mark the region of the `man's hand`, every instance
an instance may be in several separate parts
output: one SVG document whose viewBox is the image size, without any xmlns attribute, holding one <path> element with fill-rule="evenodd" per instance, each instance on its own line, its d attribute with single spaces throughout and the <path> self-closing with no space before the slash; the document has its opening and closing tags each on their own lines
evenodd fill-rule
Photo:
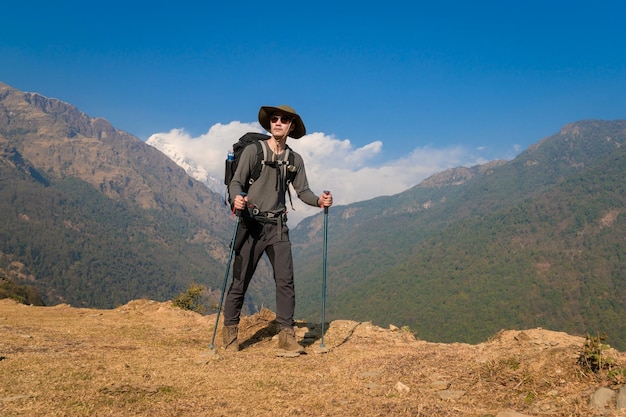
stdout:
<svg viewBox="0 0 626 417">
<path fill-rule="evenodd" d="M 321 207 L 328 207 L 332 206 L 333 202 L 333 199 L 332 194 L 328 191 L 326 191 L 319 197 L 318 202 L 318 206 Z"/>
<path fill-rule="evenodd" d="M 233 206 L 234 210 L 244 210 L 246 207 L 248 200 L 248 196 L 238 195 L 234 197 Z"/>
</svg>

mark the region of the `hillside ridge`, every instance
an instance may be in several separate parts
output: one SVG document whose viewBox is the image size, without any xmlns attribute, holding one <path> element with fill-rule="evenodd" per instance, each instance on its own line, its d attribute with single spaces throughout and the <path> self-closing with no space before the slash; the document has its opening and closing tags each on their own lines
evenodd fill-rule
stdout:
<svg viewBox="0 0 626 417">
<path fill-rule="evenodd" d="M 626 311 L 621 301 L 626 293 L 624 282 L 623 237 L 626 232 L 626 195 L 623 182 L 626 164 L 626 121 L 586 120 L 570 124 L 507 162 L 469 169 L 453 169 L 435 175 L 423 184 L 396 195 L 333 208 L 329 211 L 328 264 L 332 275 L 327 289 L 332 301 L 328 318 L 346 317 L 357 320 L 369 317 L 377 324 L 394 321 L 436 341 L 477 342 L 502 328 L 521 327 L 559 328 L 577 334 L 606 332 L 614 345 L 622 349 L 626 346 Z M 302 284 L 298 286 L 299 305 L 304 317 L 313 316 L 319 304 L 317 286 L 321 271 L 317 246 L 321 240 L 321 215 L 301 222 L 291 235 L 296 244 L 295 261 Z"/>
<path fill-rule="evenodd" d="M 171 302 L 135 300 L 113 309 L 75 308 L 65 304 L 48 307 L 28 306 L 6 299 L 0 301 L 0 413 L 13 416 L 41 415 L 151 415 L 155 417 L 178 415 L 322 416 L 327 415 L 360 416 L 389 415 L 407 416 L 448 415 L 481 416 L 504 416 L 513 411 L 527 416 L 618 415 L 618 400 L 624 392 L 623 380 L 608 377 L 608 372 L 592 373 L 577 365 L 586 338 L 544 329 L 502 330 L 485 342 L 475 344 L 426 342 L 395 326 L 385 329 L 364 321 L 336 320 L 326 326 L 325 342 L 331 351 L 316 355 L 311 347 L 319 343 L 318 325 L 297 322 L 297 336 L 309 353 L 296 358 L 282 358 L 275 355 L 276 342 L 271 327 L 273 313 L 268 310 L 244 317 L 240 325 L 243 350 L 235 353 L 218 350 L 217 354 L 209 355 L 208 351 L 215 315 L 204 316 L 173 307 Z M 604 353 L 614 359 L 614 369 L 626 365 L 626 355 L 608 348 Z M 614 394 L 604 406 L 592 402 L 601 387 Z"/>
<path fill-rule="evenodd" d="M 103 307 L 108 307 L 142 296 L 158 299 L 168 299 L 194 282 L 217 289 L 223 261 L 227 254 L 232 221 L 221 197 L 187 175 L 184 170 L 159 151 L 131 135 L 114 127 L 102 117 L 91 117 L 70 104 L 35 93 L 22 92 L 0 82 L 0 209 L 8 218 L 0 227 L 0 277 L 15 280 L 15 284 L 32 286 L 38 290 L 46 304 L 66 303 Z M 24 274 L 18 276 L 12 273 L 13 265 L 21 265 Z"/>
</svg>

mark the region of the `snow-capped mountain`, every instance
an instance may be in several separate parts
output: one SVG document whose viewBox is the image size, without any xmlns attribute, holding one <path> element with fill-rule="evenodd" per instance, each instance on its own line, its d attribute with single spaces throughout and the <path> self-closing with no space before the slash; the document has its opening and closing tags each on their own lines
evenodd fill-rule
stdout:
<svg viewBox="0 0 626 417">
<path fill-rule="evenodd" d="M 175 145 L 167 141 L 167 139 L 157 135 L 152 135 L 145 143 L 152 146 L 160 151 L 185 170 L 188 175 L 204 184 L 210 189 L 215 192 L 223 195 L 226 189 L 222 179 L 211 176 L 206 169 L 184 155 L 180 151 Z"/>
</svg>

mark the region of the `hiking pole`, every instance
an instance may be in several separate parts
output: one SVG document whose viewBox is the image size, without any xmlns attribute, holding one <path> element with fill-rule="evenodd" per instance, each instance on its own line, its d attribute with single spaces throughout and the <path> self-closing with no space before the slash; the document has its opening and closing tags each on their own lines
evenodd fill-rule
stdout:
<svg viewBox="0 0 626 417">
<path fill-rule="evenodd" d="M 223 281 L 222 289 L 216 319 L 215 325 L 210 346 L 210 350 L 214 350 L 214 343 L 218 326 L 220 313 L 221 313 L 223 302 L 231 264 L 235 246 L 236 238 L 239 226 L 241 214 L 239 210 L 235 212 L 236 220 L 232 238 L 230 251 L 226 269 Z"/>
<path fill-rule="evenodd" d="M 322 292 L 322 306 L 321 341 L 320 348 L 323 349 L 325 348 L 324 342 L 325 324 L 325 314 L 326 292 L 326 276 L 327 254 L 327 246 L 328 224 L 328 208 L 326 205 L 324 208 L 323 247 L 323 269 Z M 324 191 L 325 194 L 329 194 L 329 191 Z"/>
</svg>

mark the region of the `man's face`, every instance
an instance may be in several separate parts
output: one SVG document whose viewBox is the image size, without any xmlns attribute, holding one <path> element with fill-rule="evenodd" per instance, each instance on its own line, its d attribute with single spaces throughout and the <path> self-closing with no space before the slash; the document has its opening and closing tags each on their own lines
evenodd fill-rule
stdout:
<svg viewBox="0 0 626 417">
<path fill-rule="evenodd" d="M 271 131 L 272 135 L 276 138 L 282 138 L 288 136 L 292 129 L 292 119 L 288 116 L 284 114 L 280 113 L 273 113 L 270 118 L 271 127 Z"/>
</svg>

